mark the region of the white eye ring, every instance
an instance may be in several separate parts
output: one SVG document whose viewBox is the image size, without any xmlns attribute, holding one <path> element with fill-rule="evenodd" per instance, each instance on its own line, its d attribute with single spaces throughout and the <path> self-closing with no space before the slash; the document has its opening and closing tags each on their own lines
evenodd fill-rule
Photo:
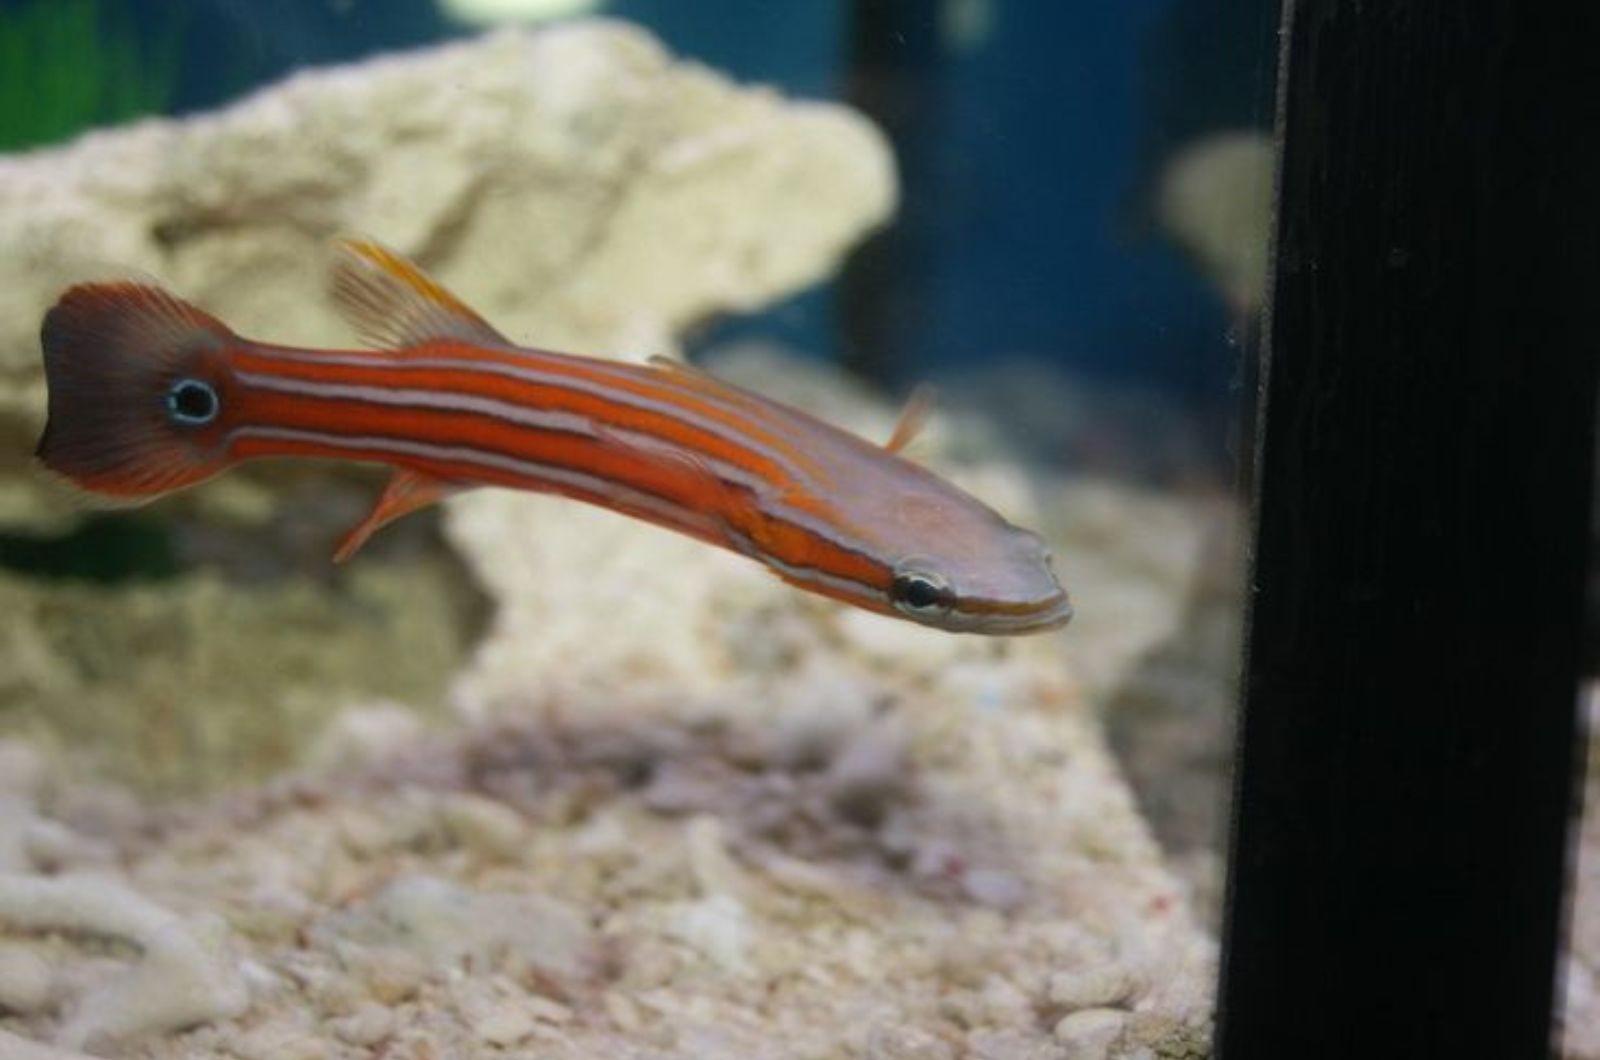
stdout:
<svg viewBox="0 0 1600 1060">
<path fill-rule="evenodd" d="M 188 426 L 203 426 L 213 421 L 220 411 L 220 399 L 215 388 L 209 382 L 191 378 L 182 378 L 174 382 L 165 394 L 165 405 L 169 418 L 175 423 Z"/>
<path fill-rule="evenodd" d="M 948 581 L 942 576 L 931 570 L 903 567 L 895 572 L 891 581 L 890 596 L 895 607 L 908 616 L 922 618 L 938 617 L 949 613 L 955 605 L 955 595 Z"/>
</svg>

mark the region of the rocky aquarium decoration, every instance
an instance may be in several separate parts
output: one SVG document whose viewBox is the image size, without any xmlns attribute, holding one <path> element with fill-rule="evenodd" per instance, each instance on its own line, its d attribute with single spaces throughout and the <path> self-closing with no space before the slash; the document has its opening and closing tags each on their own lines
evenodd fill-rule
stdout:
<svg viewBox="0 0 1600 1060">
<path fill-rule="evenodd" d="M 1094 705 L 1175 623 L 1201 552 L 1201 520 L 1179 502 L 1082 482 L 1032 484 L 997 452 L 956 465 L 938 424 L 915 455 L 1052 537 L 1064 581 L 1099 599 L 1065 635 L 1002 642 L 923 630 L 800 595 L 747 561 L 617 516 L 554 499 L 483 490 L 451 499 L 441 520 L 411 517 L 338 573 L 325 555 L 377 486 L 359 471 L 264 466 L 162 502 L 149 516 L 171 528 L 185 563 L 164 580 L 109 586 L 0 575 L 0 599 L 19 620 L 0 634 L 0 1055 L 28 1060 L 107 1056 L 160 1060 L 478 1057 L 1171 1058 L 1207 1055 L 1213 949 L 1104 743 Z M 83 518 L 78 502 L 38 474 L 27 457 L 44 412 L 37 321 L 64 283 L 113 271 L 148 273 L 251 335 L 288 343 L 353 344 L 326 297 L 323 264 L 331 235 L 370 235 L 413 257 L 518 341 L 617 357 L 672 352 L 684 330 L 714 315 L 756 308 L 826 277 L 896 206 L 895 168 L 883 136 L 848 109 L 734 85 L 621 22 L 592 22 L 515 32 L 298 76 L 214 114 L 96 133 L 60 148 L 0 160 L 0 522 L 8 533 L 58 534 Z M 887 438 L 890 404 L 848 380 L 785 358 L 730 351 L 717 370 Z"/>
</svg>

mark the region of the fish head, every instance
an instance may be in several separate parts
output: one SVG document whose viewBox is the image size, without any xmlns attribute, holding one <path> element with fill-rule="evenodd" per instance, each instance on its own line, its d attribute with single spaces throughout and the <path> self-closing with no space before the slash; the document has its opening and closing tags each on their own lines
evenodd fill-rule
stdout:
<svg viewBox="0 0 1600 1060">
<path fill-rule="evenodd" d="M 1050 548 L 1040 535 L 1014 525 L 972 497 L 952 489 L 910 492 L 897 500 L 889 527 L 893 538 L 884 543 L 884 554 L 894 557 L 885 592 L 889 611 L 914 622 L 951 631 L 1003 635 L 1043 632 L 1064 627 L 1074 614 L 1071 603 L 1055 572 Z"/>
</svg>

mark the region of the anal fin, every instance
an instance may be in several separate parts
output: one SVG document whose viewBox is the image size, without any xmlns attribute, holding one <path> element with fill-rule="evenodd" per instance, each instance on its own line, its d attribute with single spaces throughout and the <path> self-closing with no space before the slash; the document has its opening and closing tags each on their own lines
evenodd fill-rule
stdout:
<svg viewBox="0 0 1600 1060">
<path fill-rule="evenodd" d="M 364 519 L 350 530 L 341 540 L 333 556 L 336 563 L 345 563 L 379 529 L 400 517 L 438 502 L 467 487 L 405 468 L 395 468 L 382 494 Z"/>
</svg>

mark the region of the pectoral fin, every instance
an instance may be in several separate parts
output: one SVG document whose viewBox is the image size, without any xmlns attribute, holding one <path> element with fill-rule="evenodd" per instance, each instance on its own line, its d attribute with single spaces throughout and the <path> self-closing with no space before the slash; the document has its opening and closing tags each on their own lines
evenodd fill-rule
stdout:
<svg viewBox="0 0 1600 1060">
<path fill-rule="evenodd" d="M 721 544 L 747 554 L 745 539 L 732 528 L 729 518 L 751 502 L 738 488 L 723 480 L 696 454 L 667 445 L 642 444 L 642 440 L 628 437 L 608 427 L 597 426 L 596 437 L 607 445 L 627 451 L 632 459 L 651 466 L 660 477 L 660 485 L 674 493 L 697 498 L 696 504 L 678 507 L 670 522 L 682 531 L 714 544 Z M 653 518 L 658 522 L 664 521 L 658 513 Z"/>
<path fill-rule="evenodd" d="M 334 562 L 341 563 L 349 559 L 378 529 L 402 516 L 435 503 L 467 487 L 404 468 L 396 468 L 387 483 L 384 491 L 366 517 L 343 537 L 334 555 Z"/>
</svg>

